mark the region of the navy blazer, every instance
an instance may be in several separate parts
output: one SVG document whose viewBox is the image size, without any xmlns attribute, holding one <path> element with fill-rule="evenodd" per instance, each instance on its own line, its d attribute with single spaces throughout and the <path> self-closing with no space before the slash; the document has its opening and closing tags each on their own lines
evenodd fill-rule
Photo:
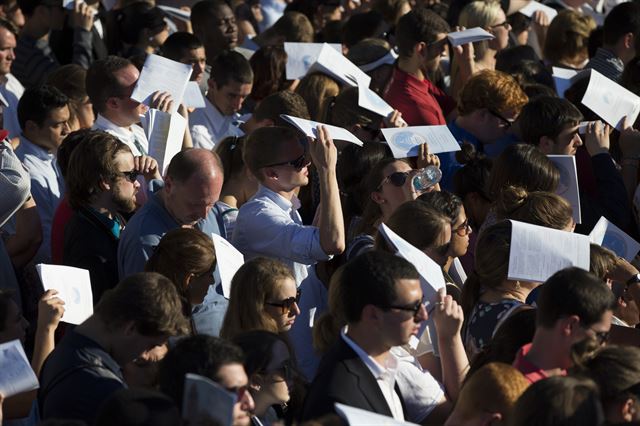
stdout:
<svg viewBox="0 0 640 426">
<path fill-rule="evenodd" d="M 336 402 L 377 413 L 386 416 L 392 417 L 392 413 L 373 374 L 351 347 L 340 337 L 337 343 L 323 356 L 315 378 L 310 387 L 305 399 L 301 417 L 302 421 L 314 419 L 330 413 L 335 413 L 334 404 Z M 395 389 L 399 396 L 404 410 L 404 401 L 396 383 Z"/>
</svg>

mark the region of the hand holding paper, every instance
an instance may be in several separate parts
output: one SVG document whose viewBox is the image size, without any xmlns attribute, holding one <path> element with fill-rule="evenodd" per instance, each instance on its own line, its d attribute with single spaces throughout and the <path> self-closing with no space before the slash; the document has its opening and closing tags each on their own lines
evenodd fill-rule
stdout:
<svg viewBox="0 0 640 426">
<path fill-rule="evenodd" d="M 395 158 L 405 158 L 419 156 L 419 146 L 426 143 L 429 147 L 429 153 L 434 154 L 445 152 L 459 151 L 461 149 L 459 144 L 446 125 L 440 125 L 436 126 L 412 126 L 400 128 L 383 128 L 381 130 Z"/>
<path fill-rule="evenodd" d="M 452 46 L 454 47 L 469 43 L 481 41 L 494 39 L 496 37 L 494 35 L 479 27 L 448 33 L 447 36 Z"/>
<path fill-rule="evenodd" d="M 142 71 L 130 98 L 151 107 L 152 97 L 159 92 L 165 92 L 169 94 L 173 102 L 169 111 L 176 112 L 178 106 L 181 102 L 192 72 L 192 66 L 188 64 L 184 64 L 153 54 L 147 56 Z M 162 100 L 166 103 L 166 98 Z"/>
<path fill-rule="evenodd" d="M 57 289 L 57 295 L 61 300 L 65 302 L 65 310 L 62 321 L 72 324 L 77 325 L 83 322 L 93 314 L 93 300 L 90 279 L 88 270 L 60 265 L 37 264 L 36 268 L 45 290 Z"/>
<path fill-rule="evenodd" d="M 590 78 L 588 86 L 582 101 L 582 103 L 598 115 L 611 126 L 622 131 L 623 122 L 626 116 L 631 122 L 635 122 L 640 112 L 640 97 L 592 69 L 590 72 Z"/>
<path fill-rule="evenodd" d="M 347 130 L 343 128 L 300 118 L 282 114 L 281 117 L 293 125 L 301 131 L 307 136 L 313 138 L 318 138 L 318 126 L 325 126 L 329 131 L 329 133 L 334 140 L 341 140 L 353 143 L 360 146 L 363 146 L 363 142 L 358 139 L 357 137 Z"/>
</svg>

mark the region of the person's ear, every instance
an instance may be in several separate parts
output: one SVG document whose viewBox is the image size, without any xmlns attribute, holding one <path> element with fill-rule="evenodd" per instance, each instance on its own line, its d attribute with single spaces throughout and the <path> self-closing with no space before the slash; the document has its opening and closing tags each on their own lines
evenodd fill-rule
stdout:
<svg viewBox="0 0 640 426">
<path fill-rule="evenodd" d="M 382 192 L 377 191 L 373 191 L 370 196 L 371 200 L 380 205 L 386 203 L 386 200 L 381 193 Z"/>
<path fill-rule="evenodd" d="M 114 97 L 109 97 L 106 101 L 105 106 L 106 104 L 107 109 L 110 109 L 115 110 L 119 109 L 119 105 L 118 98 Z"/>
<path fill-rule="evenodd" d="M 633 398 L 628 398 L 621 406 L 620 410 L 621 410 L 620 414 L 621 414 L 625 422 L 632 422 L 635 417 L 637 409 L 635 406 L 635 402 Z"/>
<path fill-rule="evenodd" d="M 561 319 L 560 322 L 560 327 L 564 336 L 568 337 L 575 332 L 576 328 L 580 328 L 580 318 L 576 315 L 571 315 Z"/>
<path fill-rule="evenodd" d="M 36 122 L 32 120 L 28 120 L 25 122 L 25 126 L 23 130 L 29 133 L 38 131 L 40 128 Z"/>
<path fill-rule="evenodd" d="M 192 280 L 195 276 L 193 273 L 189 273 L 184 277 L 183 284 L 183 288 L 187 291 L 188 291 L 190 284 Z"/>
<path fill-rule="evenodd" d="M 416 54 L 422 57 L 426 56 L 427 45 L 426 43 L 421 41 L 415 45 L 413 50 L 415 55 Z"/>
<path fill-rule="evenodd" d="M 256 374 L 255 374 L 251 376 L 249 386 L 252 389 L 256 391 L 260 391 L 261 387 L 264 383 L 263 379 L 260 375 Z"/>
<path fill-rule="evenodd" d="M 625 48 L 628 49 L 635 47 L 635 38 L 633 33 L 631 32 L 627 32 L 623 37 L 623 43 Z"/>
<path fill-rule="evenodd" d="M 268 167 L 263 169 L 263 173 L 266 179 L 271 179 L 276 180 L 278 179 L 278 175 L 276 171 L 272 168 L 271 168 Z"/>
<path fill-rule="evenodd" d="M 502 422 L 503 417 L 501 413 L 485 413 L 484 418 L 483 416 L 481 425 L 483 426 L 500 425 L 504 422 Z"/>
<path fill-rule="evenodd" d="M 100 182 L 100 188 L 104 191 L 109 191 L 111 188 L 111 182 L 105 179 L 101 179 Z"/>
<path fill-rule="evenodd" d="M 553 148 L 555 144 L 555 143 L 552 139 L 547 136 L 541 136 L 539 140 L 538 148 L 542 153 L 547 154 L 553 152 Z"/>
<path fill-rule="evenodd" d="M 208 80 L 208 86 L 209 90 L 215 93 L 217 93 L 218 89 L 218 87 L 214 79 L 210 77 Z"/>
<path fill-rule="evenodd" d="M 363 320 L 376 321 L 381 319 L 380 312 L 378 308 L 373 305 L 369 304 L 363 307 L 361 314 L 361 319 Z"/>
</svg>

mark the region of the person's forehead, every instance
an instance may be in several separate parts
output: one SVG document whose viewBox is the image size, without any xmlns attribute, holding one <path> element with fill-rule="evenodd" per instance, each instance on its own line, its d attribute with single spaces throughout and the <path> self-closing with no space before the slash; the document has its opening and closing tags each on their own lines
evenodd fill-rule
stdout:
<svg viewBox="0 0 640 426">
<path fill-rule="evenodd" d="M 122 168 L 121 172 L 122 171 L 126 171 L 130 170 L 130 166 L 134 164 L 134 160 L 133 156 L 131 152 L 119 152 L 115 157 L 114 162 L 116 166 Z"/>
<path fill-rule="evenodd" d="M 4 27 L 0 27 L 0 44 L 6 44 L 10 43 L 15 44 L 16 42 L 16 38 L 14 34 L 10 31 Z"/>
<path fill-rule="evenodd" d="M 420 286 L 420 282 L 418 279 L 404 278 L 396 279 L 396 299 L 399 301 L 403 300 L 410 303 L 416 299 L 422 297 L 422 290 Z"/>
<path fill-rule="evenodd" d="M 229 388 L 246 385 L 248 382 L 248 378 L 244 369 L 243 365 L 238 363 L 232 363 L 230 364 L 226 364 L 220 367 L 217 374 L 218 382 L 223 386 Z"/>
<path fill-rule="evenodd" d="M 234 16 L 233 12 L 230 7 L 225 4 L 223 4 L 213 9 L 212 14 L 211 16 L 219 20 L 223 19 L 234 18 Z"/>
<path fill-rule="evenodd" d="M 140 74 L 137 68 L 133 65 L 127 65 L 127 66 L 115 71 L 114 75 L 120 84 L 126 87 L 131 85 L 135 83 L 138 79 Z"/>
<path fill-rule="evenodd" d="M 49 111 L 49 113 L 47 116 L 47 121 L 54 122 L 63 121 L 67 121 L 69 118 L 70 114 L 69 109 L 67 105 L 64 106 L 59 108 L 55 108 Z"/>
</svg>

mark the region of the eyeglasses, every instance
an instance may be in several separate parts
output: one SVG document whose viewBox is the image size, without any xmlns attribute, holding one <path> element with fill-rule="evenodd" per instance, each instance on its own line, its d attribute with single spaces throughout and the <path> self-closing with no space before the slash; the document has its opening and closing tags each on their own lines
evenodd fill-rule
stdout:
<svg viewBox="0 0 640 426">
<path fill-rule="evenodd" d="M 591 328 L 588 329 L 592 331 L 595 333 L 595 337 L 599 345 L 601 345 L 601 346 L 608 341 L 610 333 L 610 329 L 609 331 L 598 331 Z"/>
<path fill-rule="evenodd" d="M 412 312 L 414 318 L 417 318 L 420 311 L 424 303 L 423 300 L 419 300 L 412 305 L 404 306 L 391 305 L 381 306 L 377 306 L 381 309 L 385 310 L 389 310 L 393 309 L 405 311 Z"/>
<path fill-rule="evenodd" d="M 135 182 L 140 174 L 138 171 L 133 170 L 131 171 L 119 172 L 115 175 L 123 177 L 132 183 Z"/>
<path fill-rule="evenodd" d="M 495 29 L 495 28 L 504 27 L 505 29 L 509 29 L 511 26 L 509 22 L 507 21 L 502 22 L 502 23 L 491 26 L 490 28 Z"/>
<path fill-rule="evenodd" d="M 513 122 L 505 118 L 504 116 L 497 112 L 491 109 L 487 108 L 487 110 L 490 114 L 499 119 L 500 119 L 503 124 L 503 128 L 508 129 L 512 126 Z"/>
<path fill-rule="evenodd" d="M 471 225 L 470 227 L 468 217 L 460 226 L 452 230 L 458 235 L 458 236 L 463 237 L 467 235 L 471 232 Z"/>
<path fill-rule="evenodd" d="M 297 289 L 295 297 L 291 297 L 278 302 L 265 302 L 266 305 L 272 306 L 280 308 L 282 314 L 289 313 L 292 311 L 294 304 L 299 304 L 301 295 L 301 289 Z"/>
<path fill-rule="evenodd" d="M 308 166 L 312 163 L 307 158 L 305 153 L 300 156 L 294 160 L 271 164 L 263 167 L 273 167 L 287 165 L 292 166 L 297 172 Z"/>
<path fill-rule="evenodd" d="M 375 189 L 379 192 L 383 185 L 388 182 L 397 187 L 401 187 L 405 184 L 407 179 L 413 172 L 413 171 L 401 172 L 395 172 L 388 176 L 384 178 L 380 185 Z"/>
<path fill-rule="evenodd" d="M 233 387 L 224 389 L 231 393 L 236 395 L 236 399 L 237 401 L 241 401 L 244 397 L 248 391 L 248 385 L 244 385 L 244 386 Z"/>
</svg>

